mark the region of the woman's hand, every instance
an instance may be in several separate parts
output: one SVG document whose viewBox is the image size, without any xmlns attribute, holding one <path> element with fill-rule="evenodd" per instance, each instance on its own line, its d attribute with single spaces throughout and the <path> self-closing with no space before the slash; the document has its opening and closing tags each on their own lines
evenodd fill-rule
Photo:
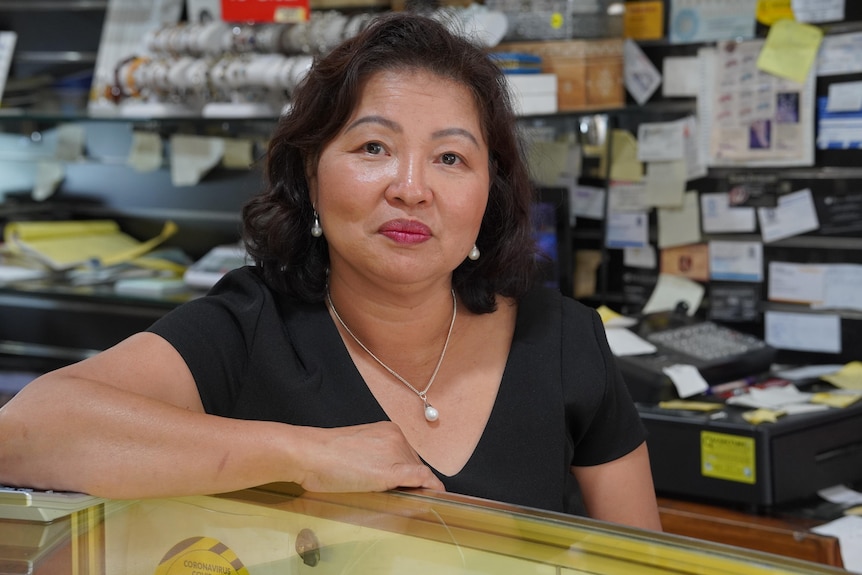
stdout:
<svg viewBox="0 0 862 575">
<path fill-rule="evenodd" d="M 369 424 L 329 429 L 294 427 L 299 447 L 298 463 L 304 471 L 296 480 L 305 490 L 321 492 L 350 492 L 383 491 L 399 487 L 427 488 L 445 492 L 444 486 L 408 443 L 398 426 L 391 422 L 385 421 Z"/>
</svg>

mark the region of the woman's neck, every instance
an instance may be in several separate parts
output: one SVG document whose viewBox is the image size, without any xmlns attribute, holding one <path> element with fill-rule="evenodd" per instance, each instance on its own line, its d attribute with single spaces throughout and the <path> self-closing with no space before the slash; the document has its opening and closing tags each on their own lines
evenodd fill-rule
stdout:
<svg viewBox="0 0 862 575">
<path fill-rule="evenodd" d="M 409 366 L 417 368 L 428 363 L 436 363 L 453 320 L 453 291 L 447 286 L 443 285 L 422 290 L 359 290 L 334 280 L 329 287 L 332 306 L 330 313 L 335 321 L 344 323 L 346 329 L 339 326 L 342 336 L 351 348 L 350 339 L 355 338 L 383 362 Z M 464 309 L 459 306 L 458 313 L 462 313 Z M 458 330 L 455 324 L 453 331 Z"/>
</svg>

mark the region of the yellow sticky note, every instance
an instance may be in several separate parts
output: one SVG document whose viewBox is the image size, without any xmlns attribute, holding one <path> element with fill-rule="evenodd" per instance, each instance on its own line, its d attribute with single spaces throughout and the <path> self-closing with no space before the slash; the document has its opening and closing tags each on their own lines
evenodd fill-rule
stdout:
<svg viewBox="0 0 862 575">
<path fill-rule="evenodd" d="M 862 393 L 832 392 L 820 392 L 815 394 L 810 398 L 810 403 L 827 405 L 831 407 L 842 408 L 849 406 L 862 398 Z"/>
<path fill-rule="evenodd" d="M 777 422 L 777 418 L 784 416 L 786 412 L 782 410 L 774 410 L 763 408 L 744 412 L 741 416 L 748 422 L 755 425 L 768 422 L 773 423 Z"/>
<path fill-rule="evenodd" d="M 771 74 L 792 80 L 800 84 L 804 83 L 816 58 L 823 34 L 821 30 L 815 26 L 799 23 L 792 20 L 780 20 L 771 27 L 757 62 L 758 68 Z"/>
<path fill-rule="evenodd" d="M 638 145 L 637 140 L 631 132 L 624 130 L 613 130 L 611 137 L 611 161 L 610 176 L 612 180 L 625 181 L 641 181 L 643 178 L 643 165 L 638 159 Z"/>
<path fill-rule="evenodd" d="M 841 370 L 836 373 L 822 376 L 820 378 L 842 389 L 853 390 L 862 390 L 862 362 L 858 361 L 848 362 Z"/>
<path fill-rule="evenodd" d="M 601 305 L 596 309 L 603 323 L 603 324 L 613 319 L 619 318 L 623 317 L 621 315 L 605 305 Z"/>
<path fill-rule="evenodd" d="M 719 403 L 709 402 L 704 402 L 684 400 L 669 400 L 665 401 L 659 402 L 659 408 L 673 410 L 683 410 L 707 412 L 723 409 L 724 405 Z"/>
<path fill-rule="evenodd" d="M 780 20 L 787 19 L 794 19 L 794 14 L 792 8 L 792 0 L 758 0 L 756 11 L 756 17 L 757 21 L 764 25 L 769 26 Z"/>
</svg>

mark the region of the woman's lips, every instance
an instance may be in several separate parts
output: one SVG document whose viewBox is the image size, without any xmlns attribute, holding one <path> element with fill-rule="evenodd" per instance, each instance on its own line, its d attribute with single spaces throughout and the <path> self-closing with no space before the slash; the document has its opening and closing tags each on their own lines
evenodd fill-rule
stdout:
<svg viewBox="0 0 862 575">
<path fill-rule="evenodd" d="M 420 222 L 412 220 L 392 220 L 382 225 L 378 232 L 398 243 L 407 244 L 417 244 L 428 240 L 432 236 L 430 228 L 424 224 Z"/>
</svg>

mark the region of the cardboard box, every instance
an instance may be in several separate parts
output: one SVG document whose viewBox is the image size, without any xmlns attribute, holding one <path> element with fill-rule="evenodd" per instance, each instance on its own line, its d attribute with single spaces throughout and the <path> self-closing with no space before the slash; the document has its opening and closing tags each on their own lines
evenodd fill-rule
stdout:
<svg viewBox="0 0 862 575">
<path fill-rule="evenodd" d="M 623 78 L 623 38 L 613 38 L 612 39 L 515 42 L 499 43 L 494 50 L 500 52 L 520 52 L 538 55 L 542 58 L 542 72 L 556 74 L 558 83 L 557 94 L 559 111 L 580 111 L 599 110 L 619 108 L 625 106 L 625 96 Z"/>
</svg>

